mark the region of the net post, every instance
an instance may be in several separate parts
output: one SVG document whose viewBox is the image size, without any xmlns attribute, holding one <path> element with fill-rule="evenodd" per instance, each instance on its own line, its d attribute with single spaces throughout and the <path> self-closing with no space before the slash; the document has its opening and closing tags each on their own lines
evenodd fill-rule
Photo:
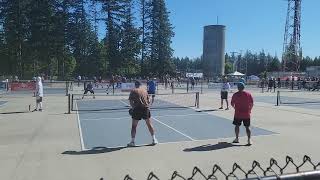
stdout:
<svg viewBox="0 0 320 180">
<path fill-rule="evenodd" d="M 187 80 L 187 94 L 189 90 L 189 80 Z"/>
<path fill-rule="evenodd" d="M 71 114 L 71 105 L 70 100 L 71 102 L 71 97 L 69 93 L 68 95 L 68 114 Z"/>
<path fill-rule="evenodd" d="M 159 93 L 159 89 L 157 81 L 156 83 L 156 89 L 157 93 Z"/>
<path fill-rule="evenodd" d="M 172 92 L 173 95 L 174 93 L 174 86 L 173 81 L 170 86 L 171 86 Z"/>
<path fill-rule="evenodd" d="M 74 95 L 72 93 L 71 99 L 71 103 L 70 101 L 71 105 L 71 109 L 73 112 L 73 107 L 74 99 Z"/>
<path fill-rule="evenodd" d="M 113 96 L 115 92 L 114 82 L 112 84 Z"/>
<path fill-rule="evenodd" d="M 196 92 L 196 108 L 199 109 L 199 92 Z"/>
<path fill-rule="evenodd" d="M 280 95 L 280 91 L 277 91 L 277 99 L 276 106 L 280 106 L 279 105 L 280 101 L 279 103 Z"/>
<path fill-rule="evenodd" d="M 83 90 L 87 89 L 86 88 L 86 81 L 83 81 L 84 87 L 83 85 Z"/>
<path fill-rule="evenodd" d="M 200 80 L 201 92 L 202 95 L 203 93 L 203 82 L 204 81 Z"/>
<path fill-rule="evenodd" d="M 67 80 L 65 83 L 66 87 L 65 92 L 66 92 L 66 96 L 68 96 L 69 82 Z"/>
</svg>

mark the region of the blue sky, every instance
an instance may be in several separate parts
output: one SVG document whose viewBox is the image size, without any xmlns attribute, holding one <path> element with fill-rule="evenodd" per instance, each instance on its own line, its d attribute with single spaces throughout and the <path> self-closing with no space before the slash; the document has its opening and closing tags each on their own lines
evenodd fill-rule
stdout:
<svg viewBox="0 0 320 180">
<path fill-rule="evenodd" d="M 217 23 L 217 15 L 219 18 L 219 24 L 226 25 L 226 53 L 234 51 L 244 53 L 247 49 L 257 53 L 263 49 L 268 53 L 281 57 L 287 6 L 287 1 L 283 0 L 167 0 L 167 9 L 171 12 L 170 17 L 171 22 L 174 26 L 175 36 L 172 40 L 172 47 L 174 50 L 174 56 L 183 57 L 198 57 L 202 54 L 203 26 Z M 301 45 L 303 49 L 303 55 L 313 57 L 320 56 L 320 10 L 320 0 L 302 0 L 302 6 Z"/>
<path fill-rule="evenodd" d="M 170 16 L 170 20 L 174 28 L 175 35 L 172 40 L 172 47 L 174 50 L 174 56 L 181 57 L 188 57 L 193 58 L 200 57 L 202 53 L 203 29 L 205 25 L 217 24 L 217 15 L 219 18 L 219 24 L 226 25 L 226 52 L 240 52 L 244 53 L 247 49 L 253 52 L 259 52 L 263 49 L 267 53 L 281 57 L 287 7 L 287 0 L 166 0 L 168 10 L 171 12 Z M 302 6 L 301 45 L 303 49 L 303 56 L 309 56 L 313 58 L 320 55 L 320 10 L 320 0 L 302 0 Z M 105 35 L 105 24 L 100 22 L 99 31 L 100 38 Z M 139 20 L 137 16 L 135 24 L 140 25 Z"/>
</svg>

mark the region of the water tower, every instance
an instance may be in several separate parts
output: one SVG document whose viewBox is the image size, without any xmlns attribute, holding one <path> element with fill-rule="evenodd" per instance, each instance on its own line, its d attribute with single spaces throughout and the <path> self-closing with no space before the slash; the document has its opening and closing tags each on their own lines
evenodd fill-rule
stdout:
<svg viewBox="0 0 320 180">
<path fill-rule="evenodd" d="M 224 75 L 225 63 L 225 36 L 226 26 L 222 25 L 209 25 L 204 27 L 203 51 L 203 62 L 204 66 L 203 68 L 205 76 L 210 77 L 214 77 Z"/>
</svg>

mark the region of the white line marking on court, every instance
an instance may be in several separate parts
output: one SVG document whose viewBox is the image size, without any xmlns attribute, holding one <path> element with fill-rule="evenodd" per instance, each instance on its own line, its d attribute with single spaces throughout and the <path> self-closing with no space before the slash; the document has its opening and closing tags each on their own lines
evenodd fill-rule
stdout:
<svg viewBox="0 0 320 180">
<path fill-rule="evenodd" d="M 119 101 L 127 106 L 131 106 L 130 105 L 122 100 Z"/>
<path fill-rule="evenodd" d="M 122 117 L 106 118 L 93 118 L 81 119 L 81 121 L 96 121 L 111 120 L 118 120 L 132 118 L 129 116 L 124 116 L 126 117 Z M 181 115 L 183 114 L 179 115 L 171 115 L 155 116 L 151 116 L 154 117 L 158 118 L 163 117 L 178 117 L 193 116 L 205 116 L 209 114 L 203 114 L 197 113 L 199 114 L 187 114 Z"/>
<path fill-rule="evenodd" d="M 120 148 L 129 148 L 142 147 L 146 146 L 146 147 L 150 146 L 154 146 L 170 144 L 177 144 L 193 142 L 197 142 L 212 141 L 216 141 L 216 140 L 220 142 L 227 141 L 225 140 L 230 140 L 230 143 L 233 144 L 232 142 L 234 139 L 234 137 L 227 137 L 225 138 L 214 138 L 204 139 L 189 141 L 191 140 L 176 141 L 162 142 L 164 143 L 159 142 L 158 145 L 144 144 L 139 144 L 133 147 L 127 147 L 126 145 L 120 146 L 106 147 L 107 149 Z M 277 136 L 281 134 L 277 133 L 273 133 L 275 134 L 261 135 L 256 135 L 252 136 L 252 138 L 255 137 L 257 138 L 260 137 Z M 242 136 L 240 136 L 240 145 L 242 141 L 241 138 L 246 138 L 246 135 Z M 94 150 L 94 148 L 90 149 L 85 149 L 88 150 Z M 244 140 L 245 142 L 247 141 L 245 140 Z M 103 146 L 102 144 L 101 146 Z"/>
<path fill-rule="evenodd" d="M 85 145 L 84 147 L 84 143 L 82 131 L 81 124 L 78 111 L 76 111 L 77 115 L 78 126 L 80 139 L 81 149 L 82 150 L 86 150 Z M 75 104 L 76 108 L 77 109 L 78 109 L 77 102 L 77 100 Z"/>
<path fill-rule="evenodd" d="M 174 128 L 168 125 L 153 117 L 151 118 L 163 125 L 169 128 L 182 135 L 193 141 L 195 141 L 195 139 L 194 139 L 189 136 Z"/>
</svg>

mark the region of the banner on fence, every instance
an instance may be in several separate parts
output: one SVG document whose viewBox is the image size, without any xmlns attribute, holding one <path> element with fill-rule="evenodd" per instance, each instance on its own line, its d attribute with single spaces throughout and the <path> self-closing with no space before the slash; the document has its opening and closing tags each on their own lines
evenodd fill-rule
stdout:
<svg viewBox="0 0 320 180">
<path fill-rule="evenodd" d="M 7 84 L 9 83 L 5 82 L 0 82 L 0 90 L 4 90 L 3 91 L 7 90 Z"/>
<path fill-rule="evenodd" d="M 186 73 L 186 77 L 190 78 L 188 77 L 193 77 L 196 78 L 194 77 L 198 78 L 202 78 L 203 77 L 203 73 Z"/>
<path fill-rule="evenodd" d="M 36 90 L 36 86 L 35 82 L 17 82 L 13 83 L 10 83 L 10 87 L 11 91 L 32 91 Z"/>
<path fill-rule="evenodd" d="M 121 91 L 124 92 L 128 92 L 135 88 L 135 84 L 133 83 L 121 83 Z"/>
</svg>

